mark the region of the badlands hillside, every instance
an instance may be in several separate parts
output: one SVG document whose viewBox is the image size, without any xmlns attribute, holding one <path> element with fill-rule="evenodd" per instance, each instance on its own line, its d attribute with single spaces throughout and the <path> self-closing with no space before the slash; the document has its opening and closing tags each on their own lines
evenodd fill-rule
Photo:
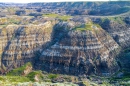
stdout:
<svg viewBox="0 0 130 86">
<path fill-rule="evenodd" d="M 130 56 L 130 1 L 121 1 L 119 2 L 66 2 L 44 3 L 32 3 L 24 4 L 4 3 L 0 3 L 0 56 L 1 54 L 0 63 L 0 84 L 3 86 L 9 85 L 20 86 L 37 85 L 35 86 L 50 85 L 59 86 L 63 85 L 80 86 L 117 86 L 129 86 L 130 76 L 130 62 L 129 64 Z M 21 78 L 18 80 L 15 78 Z"/>
</svg>

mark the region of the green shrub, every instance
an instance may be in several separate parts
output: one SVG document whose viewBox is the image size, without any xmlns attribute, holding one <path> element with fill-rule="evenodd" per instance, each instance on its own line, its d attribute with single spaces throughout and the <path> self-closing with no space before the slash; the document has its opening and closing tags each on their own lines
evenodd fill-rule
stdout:
<svg viewBox="0 0 130 86">
<path fill-rule="evenodd" d="M 56 74 L 50 74 L 49 73 L 48 78 L 53 79 L 57 78 L 59 76 Z"/>
<path fill-rule="evenodd" d="M 90 83 L 88 81 L 84 80 L 83 83 L 85 86 L 90 86 Z"/>
<path fill-rule="evenodd" d="M 35 75 L 38 75 L 40 80 L 44 77 L 43 76 L 42 71 L 32 71 L 34 72 L 30 72 L 27 76 L 31 81 L 36 81 L 34 79 Z"/>
<path fill-rule="evenodd" d="M 18 68 L 14 69 L 7 73 L 8 77 L 9 75 L 12 76 L 18 76 L 22 75 L 23 71 L 25 70 L 27 66 L 31 66 L 33 65 L 29 62 L 24 65 Z"/>
<path fill-rule="evenodd" d="M 1 75 L 0 77 L 0 81 L 4 81 L 5 80 Z"/>
</svg>

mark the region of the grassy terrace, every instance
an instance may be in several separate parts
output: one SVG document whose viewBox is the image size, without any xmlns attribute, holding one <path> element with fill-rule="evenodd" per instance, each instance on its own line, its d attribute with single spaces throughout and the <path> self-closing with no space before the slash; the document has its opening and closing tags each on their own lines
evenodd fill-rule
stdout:
<svg viewBox="0 0 130 86">
<path fill-rule="evenodd" d="M 54 18 L 58 17 L 58 14 L 43 14 L 43 16 L 48 17 Z"/>
<path fill-rule="evenodd" d="M 96 24 L 93 24 L 91 21 L 90 23 L 81 25 L 74 28 L 73 30 L 86 31 L 88 30 L 91 31 L 94 29 L 99 28 L 101 28 L 100 25 Z"/>
<path fill-rule="evenodd" d="M 74 30 L 84 31 L 89 30 L 91 31 L 92 29 L 92 24 L 83 24 L 85 25 L 81 25 L 73 29 Z"/>
<path fill-rule="evenodd" d="M 72 19 L 72 16 L 66 15 L 53 14 L 43 14 L 44 17 L 57 18 L 63 21 L 68 21 L 71 17 Z"/>
<path fill-rule="evenodd" d="M 101 21 L 104 22 L 107 20 L 109 20 L 122 24 L 124 24 L 123 18 L 121 17 L 109 17 L 105 18 L 101 18 Z"/>
</svg>

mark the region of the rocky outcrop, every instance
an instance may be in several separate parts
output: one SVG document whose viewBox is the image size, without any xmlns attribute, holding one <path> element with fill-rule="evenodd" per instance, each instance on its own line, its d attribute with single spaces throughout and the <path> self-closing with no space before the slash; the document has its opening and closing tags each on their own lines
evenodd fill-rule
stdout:
<svg viewBox="0 0 130 86">
<path fill-rule="evenodd" d="M 32 65 L 27 65 L 24 70 L 23 73 L 24 76 L 28 75 L 31 71 L 32 73 Z"/>
<path fill-rule="evenodd" d="M 32 62 L 34 59 L 34 57 L 37 58 L 37 52 L 41 52 L 43 48 L 46 48 L 49 44 L 51 40 L 51 36 L 53 29 L 53 25 L 54 23 L 50 21 L 44 22 L 46 23 L 36 25 L 32 24 L 28 25 L 8 25 L 0 30 L 0 53 L 1 57 L 0 62 L 1 71 L 8 71 L 12 69 L 20 66 L 26 63 L 27 62 Z"/>
<path fill-rule="evenodd" d="M 83 30 L 85 31 L 74 29 L 69 29 L 68 33 L 67 30 L 65 35 L 58 41 L 53 45 L 49 48 L 43 51 L 41 57 L 40 56 L 41 64 L 41 69 L 51 72 L 57 73 L 61 73 L 76 74 L 76 75 L 83 74 L 88 74 L 93 73 L 97 74 L 108 73 L 112 74 L 111 73 L 115 72 L 115 69 L 118 70 L 118 68 L 115 58 L 119 50 L 118 51 L 119 47 L 118 44 L 114 41 L 112 37 L 100 27 L 97 26 L 93 24 L 91 26 L 91 30 Z M 63 27 L 62 28 L 63 30 Z"/>
<path fill-rule="evenodd" d="M 89 18 L 84 18 L 86 19 L 78 20 L 82 17 L 77 17 L 77 19 L 70 19 L 72 20 L 66 22 L 64 21 L 60 21 L 52 19 L 46 18 L 48 19 L 43 19 L 41 16 L 40 19 L 34 18 L 29 18 L 27 22 L 29 23 L 30 20 L 34 20 L 31 22 L 34 24 L 24 24 L 24 22 L 23 21 L 20 25 L 10 24 L 1 28 L 0 33 L 0 45 L 1 57 L 0 61 L 1 73 L 7 72 L 12 69 L 20 66 L 28 62 L 32 62 L 34 66 L 35 69 L 45 70 L 46 71 L 56 73 L 62 73 L 79 75 L 80 74 L 91 74 L 91 73 L 103 75 L 101 74 L 112 74 L 116 70 L 120 69 L 119 68 L 116 62 L 116 56 L 120 50 L 119 46 L 111 36 L 97 24 L 93 24 Z M 40 24 L 40 21 L 44 22 Z M 26 73 L 29 73 L 27 69 Z M 35 25 L 34 23 L 33 21 L 35 21 Z M 36 78 L 37 80 L 37 75 Z"/>
<path fill-rule="evenodd" d="M 130 17 L 122 17 L 116 16 L 118 17 L 114 16 L 116 17 L 113 16 L 109 16 L 111 17 L 96 18 L 92 17 L 91 19 L 95 22 L 101 25 L 102 28 L 110 34 L 113 38 L 122 48 L 126 48 L 130 47 L 130 33 L 129 35 L 130 31 L 129 18 Z"/>
<path fill-rule="evenodd" d="M 87 74 L 96 74 L 103 75 L 107 76 L 119 70 L 119 67 L 123 69 L 123 68 L 130 69 L 129 63 L 129 59 L 130 55 L 129 56 L 130 38 L 130 16 L 129 18 L 130 12 L 130 5 L 129 7 L 130 2 L 124 1 L 122 2 L 76 2 L 46 3 L 36 3 L 20 4 L 0 3 L 0 45 L 0 74 L 4 74 L 13 69 L 23 65 L 28 62 L 32 62 L 34 67 L 27 66 L 26 70 L 22 70 L 22 74 L 25 76 L 31 73 L 32 69 L 37 69 L 55 73 L 62 73 L 80 75 L 82 74 L 85 78 Z M 39 81 L 40 76 L 33 72 L 31 75 L 35 75 L 33 77 L 31 76 L 28 76 L 34 80 L 32 81 Z M 116 60 L 119 52 L 119 57 L 118 60 Z M 93 24 L 92 21 L 96 23 L 98 24 Z M 121 54 L 119 51 L 122 49 Z M 11 74 L 15 76 L 15 73 Z M 60 77 L 58 80 L 60 81 Z"/>
</svg>

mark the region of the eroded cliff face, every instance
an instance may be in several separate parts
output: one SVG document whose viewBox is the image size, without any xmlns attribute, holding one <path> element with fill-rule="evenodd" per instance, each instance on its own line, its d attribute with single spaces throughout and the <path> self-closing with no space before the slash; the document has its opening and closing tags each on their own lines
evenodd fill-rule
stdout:
<svg viewBox="0 0 130 86">
<path fill-rule="evenodd" d="M 89 18 L 86 18 L 80 21 L 77 21 L 81 18 L 79 18 L 76 20 L 73 19 L 69 21 L 60 21 L 52 19 L 47 18 L 45 19 L 41 17 L 39 18 L 41 19 L 35 18 L 31 18 L 30 16 L 27 21 L 28 23 L 20 22 L 19 23 L 21 24 L 10 24 L 10 22 L 4 21 L 9 25 L 3 26 L 1 26 L 0 33 L 0 51 L 1 57 L 0 61 L 1 73 L 4 73 L 9 71 L 14 68 L 16 68 L 28 62 L 32 62 L 34 66 L 34 69 L 38 69 L 48 71 L 48 72 L 59 73 L 73 74 L 77 75 L 82 74 L 100 74 L 100 75 L 108 73 L 111 74 L 116 70 L 120 69 L 119 68 L 116 62 L 116 56 L 119 52 L 120 51 L 119 46 L 111 36 L 97 24 L 93 24 Z M 24 16 L 22 20 L 26 19 L 25 18 Z M 29 22 L 33 23 L 32 24 L 28 24 Z M 44 23 L 39 23 L 42 21 Z"/>
<path fill-rule="evenodd" d="M 49 45 L 51 40 L 51 36 L 53 29 L 54 22 L 49 21 L 45 22 L 46 23 L 36 25 L 32 24 L 26 25 L 8 25 L 0 30 L 0 56 L 1 54 L 0 63 L 1 61 L 0 65 L 1 71 L 2 73 L 11 70 L 13 68 L 19 67 L 20 66 L 26 63 L 26 62 L 30 62 L 34 61 L 34 57 L 37 58 L 37 52 L 41 52 L 43 48 L 45 48 Z"/>
<path fill-rule="evenodd" d="M 124 48 L 129 47 L 130 46 L 129 42 L 130 44 L 130 33 L 129 35 L 130 31 L 130 27 L 126 25 L 113 22 L 110 22 L 109 25 L 110 29 L 109 27 L 108 31 L 110 34 L 121 47 Z"/>
<path fill-rule="evenodd" d="M 97 74 L 110 73 L 110 74 L 114 72 L 119 68 L 115 60 L 115 58 L 119 50 L 119 46 L 118 45 L 109 34 L 105 32 L 102 28 L 93 24 L 90 26 L 91 30 L 83 30 L 83 31 L 79 29 L 68 29 L 61 39 L 49 48 L 43 51 L 41 57 L 40 56 L 41 64 L 40 62 L 41 67 L 39 68 L 50 72 L 59 73 L 76 74 L 76 75 L 83 74 L 88 74 L 93 73 Z M 59 29 L 64 29 L 63 27 Z M 57 34 L 60 36 L 62 35 Z M 61 23 L 60 25 L 62 25 Z"/>
<path fill-rule="evenodd" d="M 129 23 L 130 19 L 129 17 L 109 17 L 111 18 L 107 17 L 109 18 L 92 18 L 93 21 L 100 24 L 102 28 L 110 34 L 113 38 L 121 47 L 122 48 L 126 48 L 130 47 L 130 24 L 129 26 L 130 22 Z"/>
</svg>

